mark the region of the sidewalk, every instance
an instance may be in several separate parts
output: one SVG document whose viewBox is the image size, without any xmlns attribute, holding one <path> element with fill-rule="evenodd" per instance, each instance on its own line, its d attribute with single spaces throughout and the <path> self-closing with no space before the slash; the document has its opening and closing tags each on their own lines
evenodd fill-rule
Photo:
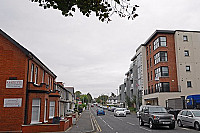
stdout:
<svg viewBox="0 0 200 133">
<path fill-rule="evenodd" d="M 80 117 L 77 121 L 76 125 L 73 125 L 72 128 L 66 131 L 68 133 L 86 133 L 93 132 L 94 130 L 92 124 L 91 118 L 91 114 L 90 110 L 87 110 L 83 111 Z"/>
</svg>

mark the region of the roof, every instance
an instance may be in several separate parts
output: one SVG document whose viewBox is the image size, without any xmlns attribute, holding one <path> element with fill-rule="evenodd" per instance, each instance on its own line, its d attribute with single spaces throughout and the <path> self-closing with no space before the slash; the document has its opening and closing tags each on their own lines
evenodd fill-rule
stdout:
<svg viewBox="0 0 200 133">
<path fill-rule="evenodd" d="M 72 86 L 68 87 L 65 87 L 65 89 L 66 89 L 72 94 L 74 94 L 74 87 L 70 87 Z"/>
<path fill-rule="evenodd" d="M 158 34 L 173 34 L 176 32 L 172 30 L 156 30 L 147 40 L 143 45 L 144 46 L 145 46 Z"/>
<path fill-rule="evenodd" d="M 0 34 L 4 37 L 14 45 L 18 48 L 27 56 L 33 60 L 47 72 L 53 76 L 54 78 L 58 77 L 45 65 L 31 52 L 25 48 L 13 39 L 3 31 L 0 29 Z"/>
</svg>

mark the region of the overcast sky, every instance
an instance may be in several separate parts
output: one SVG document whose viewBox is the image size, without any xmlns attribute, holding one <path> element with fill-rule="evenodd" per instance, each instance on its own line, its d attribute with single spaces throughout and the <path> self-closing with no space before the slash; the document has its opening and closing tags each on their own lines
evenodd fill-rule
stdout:
<svg viewBox="0 0 200 133">
<path fill-rule="evenodd" d="M 94 14 L 89 18 L 83 16 L 78 12 L 75 13 L 74 17 L 66 17 L 62 16 L 60 11 L 50 9 L 46 10 L 38 6 L 38 3 L 33 3 L 28 0 L 0 0 L 0 28 L 23 46 L 33 53 L 51 70 L 57 75 L 56 81 L 60 81 L 64 82 L 66 86 L 75 86 L 75 91 L 79 90 L 83 93 L 90 93 L 94 98 L 102 94 L 109 94 L 113 92 L 116 94 L 120 84 L 122 84 L 125 77 L 125 73 L 128 71 L 131 61 L 130 61 L 139 45 L 145 42 L 155 30 L 191 30 L 200 31 L 200 0 L 132 0 L 133 3 L 140 6 L 137 10 L 138 16 L 134 21 L 124 19 L 114 16 L 109 24 L 98 21 Z"/>
</svg>

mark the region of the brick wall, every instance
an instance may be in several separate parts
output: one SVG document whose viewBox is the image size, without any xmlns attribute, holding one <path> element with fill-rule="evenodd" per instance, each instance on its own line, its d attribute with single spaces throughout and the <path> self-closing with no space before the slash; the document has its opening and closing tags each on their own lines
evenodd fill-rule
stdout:
<svg viewBox="0 0 200 133">
<path fill-rule="evenodd" d="M 10 130 L 16 131 L 21 130 L 21 125 L 23 124 L 24 120 L 24 116 L 25 96 L 26 82 L 27 62 L 27 58 L 23 53 L 22 51 L 21 51 L 9 41 L 6 39 L 1 35 L 0 36 L 0 86 L 0 121 L 1 119 L 0 128 L 1 131 Z M 23 80 L 23 88 L 18 88 L 12 89 L 6 88 L 6 82 L 9 78 L 10 77 L 17 77 L 17 80 Z M 3 107 L 4 102 L 4 98 L 22 98 L 22 107 Z"/>
</svg>

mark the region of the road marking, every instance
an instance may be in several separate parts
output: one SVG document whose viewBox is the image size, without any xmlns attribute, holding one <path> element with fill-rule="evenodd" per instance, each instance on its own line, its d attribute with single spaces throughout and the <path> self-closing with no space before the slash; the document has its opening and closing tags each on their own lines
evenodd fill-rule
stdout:
<svg viewBox="0 0 200 133">
<path fill-rule="evenodd" d="M 192 129 L 184 128 L 180 128 L 186 130 L 190 130 Z"/>
<path fill-rule="evenodd" d="M 151 130 L 141 127 L 140 128 L 145 130 L 151 132 Z"/>
<path fill-rule="evenodd" d="M 131 125 L 135 125 L 135 124 L 128 122 L 127 123 Z"/>
<path fill-rule="evenodd" d="M 113 130 L 113 128 L 104 120 L 100 117 L 100 118 L 109 128 Z"/>
</svg>

